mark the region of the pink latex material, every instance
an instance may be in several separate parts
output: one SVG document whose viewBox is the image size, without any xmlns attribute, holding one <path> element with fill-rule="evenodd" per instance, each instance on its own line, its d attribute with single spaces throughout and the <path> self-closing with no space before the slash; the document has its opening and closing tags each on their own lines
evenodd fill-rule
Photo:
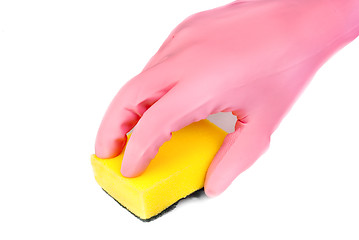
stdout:
<svg viewBox="0 0 359 240">
<path fill-rule="evenodd" d="M 206 176 L 205 191 L 207 195 L 214 196 L 223 192 L 238 175 L 252 165 L 264 152 L 268 147 L 271 135 L 309 81 L 324 62 L 337 51 L 359 35 L 359 0 L 250 0 L 248 1 L 236 1 L 225 6 L 192 15 L 175 28 L 158 51 L 150 60 L 143 71 L 122 87 L 110 105 L 99 128 L 96 143 L 96 155 L 102 158 L 110 158 L 119 154 L 126 142 L 126 134 L 136 125 L 126 149 L 121 171 L 124 176 L 131 177 L 141 175 L 162 144 L 170 139 L 172 132 L 217 112 L 232 112 L 238 119 L 235 132 L 228 134 L 221 148 L 212 162 Z"/>
</svg>

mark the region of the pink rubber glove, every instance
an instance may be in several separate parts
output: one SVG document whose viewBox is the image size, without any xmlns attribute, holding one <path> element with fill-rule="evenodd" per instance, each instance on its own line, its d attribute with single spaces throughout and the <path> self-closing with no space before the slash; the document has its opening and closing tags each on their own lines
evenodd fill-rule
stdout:
<svg viewBox="0 0 359 240">
<path fill-rule="evenodd" d="M 205 118 L 209 115 L 220 112 L 232 112 L 238 119 L 233 133 L 227 135 L 221 148 L 212 162 L 206 176 L 205 191 L 208 196 L 214 196 L 223 192 L 238 175 L 252 165 L 268 147 L 271 135 L 303 89 L 315 73 L 326 60 L 337 51 L 359 35 L 359 0 L 248 0 L 234 2 L 225 6 L 192 15 L 175 28 L 156 54 L 152 58 L 142 72 L 121 88 L 109 107 L 101 124 L 96 141 L 96 155 L 101 158 L 111 158 L 120 154 L 126 142 L 126 134 L 136 125 L 126 149 L 121 169 L 123 175 L 129 177 L 138 176 L 144 171 L 162 144 L 170 139 L 172 133 L 191 123 Z"/>
</svg>

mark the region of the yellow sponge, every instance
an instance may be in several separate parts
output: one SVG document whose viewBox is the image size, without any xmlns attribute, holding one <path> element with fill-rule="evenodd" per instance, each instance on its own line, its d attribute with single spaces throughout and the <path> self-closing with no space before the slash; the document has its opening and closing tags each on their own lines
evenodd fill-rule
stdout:
<svg viewBox="0 0 359 240">
<path fill-rule="evenodd" d="M 200 189 L 203 188 L 206 172 L 213 158 L 223 142 L 226 132 L 207 120 L 201 120 L 190 125 L 172 134 L 172 138 L 161 146 L 158 153 L 143 174 L 135 178 L 126 178 L 121 175 L 120 169 L 124 151 L 117 157 L 110 159 L 101 159 L 93 155 L 91 159 L 96 181 L 111 196 L 130 211 L 141 219 L 145 220 L 157 215 L 170 206 L 179 200 Z"/>
</svg>

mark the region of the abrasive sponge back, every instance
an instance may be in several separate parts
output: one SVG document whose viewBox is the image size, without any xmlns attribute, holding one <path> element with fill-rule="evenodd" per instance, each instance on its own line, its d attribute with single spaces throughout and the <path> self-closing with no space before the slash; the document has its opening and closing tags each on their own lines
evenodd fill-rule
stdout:
<svg viewBox="0 0 359 240">
<path fill-rule="evenodd" d="M 135 178 L 127 178 L 122 176 L 120 169 L 124 151 L 117 157 L 110 159 L 101 159 L 93 155 L 91 160 L 96 180 L 101 187 L 111 196 L 135 215 L 144 220 L 148 219 L 160 213 L 179 200 L 185 197 L 199 189 L 203 188 L 205 176 L 208 168 L 213 158 L 223 142 L 226 132 L 207 120 L 201 120 L 190 125 L 172 134 L 172 138 L 161 146 L 157 154 L 143 174 Z"/>
</svg>

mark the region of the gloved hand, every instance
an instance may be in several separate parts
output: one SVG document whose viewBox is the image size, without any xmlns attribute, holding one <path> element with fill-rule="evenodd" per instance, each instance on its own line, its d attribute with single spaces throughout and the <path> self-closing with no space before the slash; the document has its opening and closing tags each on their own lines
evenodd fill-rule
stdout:
<svg viewBox="0 0 359 240">
<path fill-rule="evenodd" d="M 191 123 L 205 118 L 209 115 L 220 112 L 232 112 L 238 119 L 234 132 L 227 135 L 221 148 L 212 162 L 206 176 L 205 191 L 208 196 L 215 196 L 224 191 L 237 176 L 253 164 L 268 147 L 271 135 L 303 89 L 320 66 L 335 52 L 355 38 L 358 34 L 358 11 L 352 13 L 353 5 L 358 6 L 358 1 L 316 0 L 248 0 L 234 2 L 225 6 L 192 15 L 175 28 L 141 73 L 136 76 L 121 88 L 109 107 L 99 129 L 96 142 L 96 155 L 101 158 L 111 158 L 120 154 L 126 142 L 126 133 L 136 125 L 126 149 L 121 171 L 124 176 L 133 177 L 141 174 L 164 142 L 170 139 L 171 133 L 180 129 Z"/>
</svg>

